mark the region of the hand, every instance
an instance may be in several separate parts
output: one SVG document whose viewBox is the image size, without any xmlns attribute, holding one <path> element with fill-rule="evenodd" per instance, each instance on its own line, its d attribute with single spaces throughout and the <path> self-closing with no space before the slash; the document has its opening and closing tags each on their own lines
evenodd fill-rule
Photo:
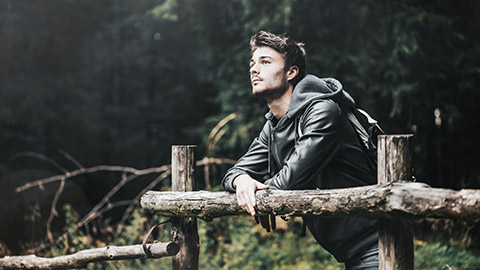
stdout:
<svg viewBox="0 0 480 270">
<path fill-rule="evenodd" d="M 236 189 L 236 194 L 237 202 L 241 208 L 248 212 L 250 215 L 255 216 L 256 212 L 255 211 L 256 202 L 255 195 L 255 191 L 260 190 L 268 189 L 270 187 L 263 184 L 250 177 L 248 174 L 243 174 L 236 177 L 233 182 L 233 185 Z"/>
<path fill-rule="evenodd" d="M 277 229 L 276 228 L 276 222 L 275 217 L 274 215 L 262 216 L 255 215 L 255 217 L 254 217 L 257 224 L 261 223 L 262 227 L 265 228 L 267 232 L 270 232 L 270 228 L 273 230 Z"/>
</svg>

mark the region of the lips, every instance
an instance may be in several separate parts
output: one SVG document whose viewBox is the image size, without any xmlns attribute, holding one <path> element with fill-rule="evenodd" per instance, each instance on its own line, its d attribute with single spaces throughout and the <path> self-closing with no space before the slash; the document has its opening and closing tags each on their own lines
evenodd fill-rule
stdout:
<svg viewBox="0 0 480 270">
<path fill-rule="evenodd" d="M 262 81 L 262 79 L 258 77 L 254 77 L 253 79 L 252 77 L 251 83 L 254 84 L 254 83 Z"/>
</svg>

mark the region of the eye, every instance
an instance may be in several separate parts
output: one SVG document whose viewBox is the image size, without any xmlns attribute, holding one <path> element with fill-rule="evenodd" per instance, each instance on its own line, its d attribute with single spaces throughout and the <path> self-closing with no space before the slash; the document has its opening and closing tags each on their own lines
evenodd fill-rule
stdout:
<svg viewBox="0 0 480 270">
<path fill-rule="evenodd" d="M 267 65 L 265 64 L 270 64 L 270 61 L 266 60 L 264 60 L 263 59 L 262 64 Z"/>
</svg>

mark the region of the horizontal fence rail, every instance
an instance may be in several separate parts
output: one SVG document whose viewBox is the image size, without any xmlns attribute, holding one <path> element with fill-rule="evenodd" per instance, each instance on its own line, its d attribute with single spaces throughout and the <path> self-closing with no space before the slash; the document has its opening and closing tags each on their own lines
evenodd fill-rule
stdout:
<svg viewBox="0 0 480 270">
<path fill-rule="evenodd" d="M 0 269 L 73 269 L 86 268 L 89 263 L 104 261 L 124 260 L 144 258 L 148 257 L 142 245 L 133 245 L 131 246 L 109 246 L 105 247 L 80 251 L 76 253 L 52 258 L 48 258 L 38 257 L 34 255 L 16 256 L 6 256 L 0 259 Z M 178 244 L 173 242 L 168 242 L 164 243 L 159 243 L 147 244 L 146 247 L 153 258 L 158 258 L 175 256 L 180 248 Z"/>
<path fill-rule="evenodd" d="M 467 189 L 458 191 L 445 189 L 432 188 L 423 183 L 401 182 L 396 182 L 387 184 L 339 189 L 290 191 L 276 190 L 257 191 L 256 195 L 258 215 L 310 216 L 315 215 L 337 217 L 356 215 L 380 218 L 400 218 L 404 219 L 425 217 L 461 219 L 469 221 L 480 221 L 480 190 L 471 190 Z M 195 217 L 207 220 L 217 217 L 228 215 L 241 215 L 248 214 L 237 203 L 235 195 L 227 192 L 209 192 L 205 191 L 187 192 L 167 192 L 149 191 L 141 197 L 141 208 L 166 216 L 174 216 Z"/>
<path fill-rule="evenodd" d="M 413 232 L 411 220 L 424 217 L 461 219 L 471 222 L 478 222 L 480 218 L 480 190 L 454 190 L 433 188 L 423 183 L 413 182 L 413 152 L 412 135 L 378 135 L 378 166 L 377 171 L 378 185 L 338 189 L 312 190 L 264 190 L 256 192 L 257 214 L 263 215 L 342 217 L 355 215 L 378 218 L 379 270 L 409 270 L 414 268 Z M 193 148 L 186 146 L 181 147 L 175 146 L 172 151 L 172 167 L 173 171 L 178 170 L 178 176 L 172 175 L 172 192 L 149 191 L 141 197 L 141 206 L 146 210 L 181 220 L 192 219 L 190 223 L 180 223 L 188 226 L 172 226 L 174 240 L 180 244 L 181 250 L 173 260 L 173 269 L 198 269 L 198 234 L 196 230 L 195 218 L 210 220 L 216 217 L 231 215 L 247 215 L 238 205 L 235 194 L 223 192 L 192 191 L 194 186 L 193 171 Z M 176 188 L 179 184 L 188 188 Z"/>
</svg>

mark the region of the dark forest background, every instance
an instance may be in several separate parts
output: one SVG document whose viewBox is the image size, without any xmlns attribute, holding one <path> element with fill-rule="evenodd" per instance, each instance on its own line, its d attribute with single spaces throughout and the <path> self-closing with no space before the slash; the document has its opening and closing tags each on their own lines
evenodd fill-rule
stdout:
<svg viewBox="0 0 480 270">
<path fill-rule="evenodd" d="M 14 200 L 12 190 L 23 183 L 61 172 L 50 162 L 32 156 L 32 152 L 49 158 L 70 171 L 77 167 L 66 157 L 66 152 L 86 167 L 103 164 L 144 168 L 169 164 L 171 144 L 197 144 L 197 157 L 210 156 L 235 159 L 245 152 L 249 144 L 261 129 L 267 109 L 264 101 L 251 97 L 248 72 L 249 37 L 261 29 L 286 34 L 307 45 L 307 73 L 337 78 L 356 100 L 359 107 L 368 111 L 389 134 L 413 133 L 415 137 L 415 174 L 417 181 L 444 188 L 480 188 L 480 108 L 477 104 L 480 100 L 480 2 L 475 0 L 459 1 L 421 1 L 233 0 L 227 1 L 205 0 L 80 1 L 68 0 L 36 1 L 0 0 L 0 172 L 4 223 L 9 207 L 4 200 Z M 98 201 L 120 178 L 114 174 L 87 175 L 75 183 L 91 203 Z M 213 149 L 207 150 L 208 136 L 217 123 L 231 113 L 237 114 L 223 129 L 225 133 Z M 116 199 L 128 199 L 152 180 L 147 177 L 126 187 Z M 227 166 L 214 167 L 212 185 L 218 185 Z M 15 214 L 27 216 L 36 209 L 26 206 L 26 210 Z M 203 188 L 202 175 L 198 176 L 199 188 Z"/>
</svg>

